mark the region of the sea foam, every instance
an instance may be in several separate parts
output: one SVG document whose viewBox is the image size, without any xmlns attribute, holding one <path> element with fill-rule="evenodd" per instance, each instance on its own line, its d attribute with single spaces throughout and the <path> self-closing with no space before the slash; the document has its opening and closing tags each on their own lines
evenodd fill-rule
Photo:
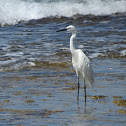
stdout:
<svg viewBox="0 0 126 126">
<path fill-rule="evenodd" d="M 42 2 L 44 1 L 40 0 L 38 1 L 34 0 L 0 0 L 0 23 L 2 26 L 6 24 L 12 25 L 16 24 L 21 21 L 28 21 L 32 19 L 38 19 L 46 17 L 54 16 L 59 17 L 63 16 L 68 17 L 72 17 L 72 16 L 77 14 L 86 15 L 90 14 L 95 15 L 110 15 L 110 14 L 126 12 L 126 1 L 124 0 L 104 0 L 106 1 L 100 0 L 82 0 L 77 1 L 73 0 L 74 1 L 68 0 L 67 1 L 61 0 L 55 0 L 55 2 L 51 2 L 50 0 Z"/>
</svg>

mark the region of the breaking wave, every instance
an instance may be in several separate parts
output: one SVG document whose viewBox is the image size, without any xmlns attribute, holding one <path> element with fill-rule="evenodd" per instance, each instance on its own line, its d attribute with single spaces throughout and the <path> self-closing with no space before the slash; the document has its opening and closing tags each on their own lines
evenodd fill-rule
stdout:
<svg viewBox="0 0 126 126">
<path fill-rule="evenodd" d="M 62 16 L 67 17 L 71 17 L 77 14 L 86 15 L 92 14 L 93 15 L 109 15 L 117 13 L 125 13 L 126 11 L 126 1 L 124 0 L 77 0 L 79 1 L 73 0 L 56 0 L 52 2 L 49 0 L 44 1 L 42 0 L 0 0 L 0 22 L 1 26 L 4 26 L 6 24 L 13 25 L 18 23 L 21 21 L 28 21 L 32 19 L 39 19 L 47 17 L 51 17 L 51 16 L 60 18 Z"/>
</svg>

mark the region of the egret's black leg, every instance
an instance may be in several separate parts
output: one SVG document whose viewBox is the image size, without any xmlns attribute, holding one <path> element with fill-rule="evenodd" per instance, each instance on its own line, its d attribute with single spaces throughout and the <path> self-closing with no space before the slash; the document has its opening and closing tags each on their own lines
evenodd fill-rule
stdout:
<svg viewBox="0 0 126 126">
<path fill-rule="evenodd" d="M 77 102 L 79 102 L 79 90 L 80 86 L 79 81 L 79 75 L 78 77 L 78 91 Z"/>
<path fill-rule="evenodd" d="M 85 108 L 86 106 L 86 88 L 85 79 L 84 82 L 84 86 L 85 98 Z"/>
</svg>

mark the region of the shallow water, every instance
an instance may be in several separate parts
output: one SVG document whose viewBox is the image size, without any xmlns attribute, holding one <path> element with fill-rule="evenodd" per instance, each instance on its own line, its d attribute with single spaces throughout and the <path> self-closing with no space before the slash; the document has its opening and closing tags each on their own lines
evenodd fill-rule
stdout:
<svg viewBox="0 0 126 126">
<path fill-rule="evenodd" d="M 105 13 L 99 9 L 103 7 L 104 1 L 97 0 L 86 4 L 84 1 L 73 2 L 71 7 L 73 10 L 68 14 L 69 7 L 67 6 L 69 1 L 63 2 L 63 1 L 52 3 L 54 2 L 47 1 L 44 3 L 40 0 L 27 1 L 19 0 L 22 4 L 19 3 L 14 0 L 8 4 L 5 2 L 7 6 L 2 6 L 3 12 L 1 17 L 5 14 L 9 14 L 6 19 L 4 18 L 0 18 L 1 27 L 0 28 L 0 103 L 0 125 L 52 125 L 57 125 L 88 126 L 92 125 L 99 126 L 103 125 L 106 126 L 110 125 L 121 126 L 126 125 L 126 108 L 125 110 L 126 104 L 125 102 L 126 98 L 126 43 L 126 14 L 125 7 L 121 6 L 126 4 L 124 0 L 118 1 L 113 1 L 106 3 L 103 9 Z M 75 43 L 76 48 L 81 48 L 90 59 L 94 70 L 95 83 L 93 88 L 87 88 L 87 105 L 85 109 L 83 83 L 81 81 L 80 98 L 79 104 L 77 104 L 77 79 L 71 63 L 71 55 L 69 49 L 69 38 L 71 34 L 66 32 L 56 33 L 57 30 L 64 28 L 72 23 L 77 29 L 77 37 Z M 53 9 L 52 4 L 56 7 L 60 6 L 63 4 L 66 9 L 63 13 L 62 9 L 59 11 Z M 17 5 L 19 9 L 18 13 L 13 13 L 15 7 L 11 8 L 13 4 Z M 116 9 L 107 11 L 112 5 L 116 6 Z M 12 13 L 7 13 L 6 7 L 10 7 Z M 31 14 L 33 14 L 33 10 L 37 17 L 32 17 Z M 81 8 L 87 7 L 86 13 Z M 26 8 L 21 12 L 22 5 Z M 45 5 L 44 11 L 42 10 L 43 4 Z M 50 15 L 47 14 L 47 9 L 50 13 Z M 98 4 L 98 8 L 94 7 Z M 50 9 L 46 7 L 50 5 Z M 21 14 L 27 12 L 26 15 Z M 31 10 L 32 6 L 35 9 Z M 91 10 L 91 7 L 96 10 Z M 43 12 L 41 16 L 40 11 Z"/>
</svg>

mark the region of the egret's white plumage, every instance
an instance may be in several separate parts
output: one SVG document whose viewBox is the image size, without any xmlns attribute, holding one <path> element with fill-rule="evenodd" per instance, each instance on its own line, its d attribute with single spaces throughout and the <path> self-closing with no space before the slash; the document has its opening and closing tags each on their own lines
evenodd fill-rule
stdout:
<svg viewBox="0 0 126 126">
<path fill-rule="evenodd" d="M 66 30 L 72 33 L 72 36 L 70 38 L 70 49 L 72 56 L 72 62 L 73 66 L 76 71 L 76 72 L 78 79 L 78 94 L 77 101 L 79 101 L 79 86 L 80 88 L 79 79 L 80 78 L 84 81 L 85 97 L 85 104 L 86 102 L 86 86 L 91 87 L 92 87 L 94 81 L 93 72 L 92 65 L 91 67 L 90 61 L 86 55 L 85 55 L 81 49 L 75 49 L 75 48 L 73 43 L 76 36 L 76 28 L 74 26 L 70 25 L 71 26 L 66 27 L 66 29 L 60 30 L 58 31 L 62 31 Z"/>
<path fill-rule="evenodd" d="M 94 83 L 93 75 L 93 71 L 91 66 L 90 61 L 87 57 L 83 52 L 83 51 L 79 49 L 74 53 L 72 53 L 72 62 L 73 66 L 76 71 L 77 76 L 78 76 L 84 81 L 85 79 L 85 82 L 86 86 L 91 87 L 92 87 L 93 81 Z"/>
</svg>

